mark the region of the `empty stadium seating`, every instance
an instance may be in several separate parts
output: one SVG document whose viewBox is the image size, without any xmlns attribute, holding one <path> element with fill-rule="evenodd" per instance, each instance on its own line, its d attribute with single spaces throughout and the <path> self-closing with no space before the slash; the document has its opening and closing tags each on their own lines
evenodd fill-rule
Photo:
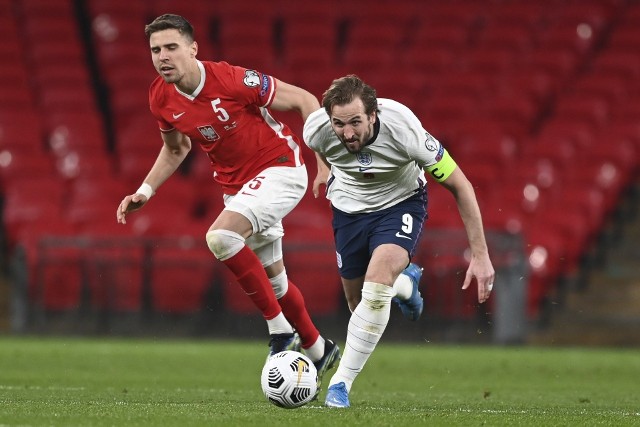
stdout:
<svg viewBox="0 0 640 427">
<path fill-rule="evenodd" d="M 335 77 L 355 72 L 378 89 L 378 96 L 398 99 L 412 108 L 427 130 L 441 140 L 473 182 L 488 230 L 522 234 L 530 268 L 528 312 L 533 318 L 560 278 L 577 273 L 581 260 L 612 216 L 629 183 L 638 178 L 640 145 L 640 25 L 640 5 L 623 0 L 546 2 L 516 1 L 399 1 L 246 2 L 89 0 L 82 1 L 10 0 L 0 2 L 0 25 L 5 28 L 0 53 L 5 60 L 0 70 L 0 169 L 4 233 L 8 248 L 26 247 L 32 296 L 37 304 L 51 310 L 77 309 L 84 302 L 103 310 L 134 311 L 142 308 L 146 292 L 154 309 L 170 313 L 191 313 L 202 309 L 204 295 L 213 287 L 223 293 L 229 312 L 251 314 L 256 310 L 231 277 L 207 251 L 202 235 L 224 205 L 206 156 L 195 149 L 185 167 L 167 182 L 144 210 L 130 216 L 126 225 L 116 224 L 114 212 L 122 197 L 134 191 L 149 170 L 161 146 L 157 125 L 148 111 L 147 87 L 155 76 L 143 30 L 153 17 L 168 12 L 182 13 L 195 24 L 201 59 L 226 60 L 234 64 L 254 68 L 305 88 L 319 98 Z M 329 205 L 308 195 L 285 221 L 288 271 L 302 290 L 311 312 L 328 315 L 336 311 L 341 292 L 334 268 Z M 130 248 L 103 249 L 88 257 L 77 249 L 48 247 L 47 263 L 40 264 L 42 254 L 37 235 L 157 239 L 178 235 L 195 236 L 199 248 L 161 248 L 145 273 L 145 254 Z M 429 288 L 425 291 L 430 311 L 472 317 L 477 309 L 469 295 L 459 296 L 449 284 L 457 280 L 465 262 L 459 258 L 434 260 L 420 254 Z M 453 197 L 435 183 L 430 183 L 429 219 L 425 229 L 462 228 Z M 295 113 L 279 114 L 299 136 L 303 125 Z M 313 155 L 305 151 L 311 181 L 315 175 Z M 43 229 L 43 221 L 56 225 Z"/>
</svg>

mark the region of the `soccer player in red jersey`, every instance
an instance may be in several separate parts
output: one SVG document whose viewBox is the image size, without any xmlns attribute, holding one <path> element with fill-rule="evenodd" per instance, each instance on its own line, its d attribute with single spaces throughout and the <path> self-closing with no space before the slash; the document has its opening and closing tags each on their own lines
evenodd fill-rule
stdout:
<svg viewBox="0 0 640 427">
<path fill-rule="evenodd" d="M 248 296 L 260 310 L 266 320 L 270 336 L 270 355 L 289 349 L 302 350 L 315 362 L 320 378 L 340 357 L 338 345 L 321 336 L 310 318 L 300 291 L 288 278 L 282 258 L 282 218 L 292 210 L 303 196 L 307 186 L 307 175 L 301 152 L 302 144 L 286 125 L 273 118 L 269 109 L 282 111 L 295 110 L 305 119 L 320 106 L 317 99 L 308 92 L 257 71 L 221 62 L 200 61 L 196 57 L 198 50 L 191 24 L 181 16 L 167 14 L 159 17 L 144 28 L 149 40 L 152 60 L 159 75 L 152 83 L 149 92 L 150 110 L 158 122 L 163 144 L 160 153 L 140 188 L 133 194 L 126 196 L 117 209 L 117 221 L 124 224 L 128 213 L 141 208 L 159 188 L 177 169 L 195 142 L 210 160 L 215 181 L 223 187 L 225 207 L 215 220 L 206 234 L 206 241 L 214 256 L 228 267 Z"/>
</svg>

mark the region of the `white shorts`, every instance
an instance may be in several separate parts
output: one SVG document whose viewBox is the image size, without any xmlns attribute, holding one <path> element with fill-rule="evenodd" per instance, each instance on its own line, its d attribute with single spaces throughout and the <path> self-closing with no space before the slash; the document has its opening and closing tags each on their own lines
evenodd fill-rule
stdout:
<svg viewBox="0 0 640 427">
<path fill-rule="evenodd" d="M 246 217 L 252 225 L 253 235 L 246 239 L 245 243 L 256 252 L 265 266 L 273 263 L 282 257 L 280 240 L 284 234 L 282 220 L 299 202 L 305 194 L 308 183 L 307 173 L 305 164 L 298 167 L 273 167 L 266 169 L 253 179 L 247 182 L 237 194 L 224 196 L 225 210 L 236 212 Z M 277 245 L 271 250 L 267 248 L 259 253 L 258 249 L 277 241 Z"/>
</svg>

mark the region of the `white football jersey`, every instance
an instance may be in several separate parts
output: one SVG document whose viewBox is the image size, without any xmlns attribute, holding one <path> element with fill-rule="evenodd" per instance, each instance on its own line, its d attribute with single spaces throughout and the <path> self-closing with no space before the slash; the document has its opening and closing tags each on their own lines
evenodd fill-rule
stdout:
<svg viewBox="0 0 640 427">
<path fill-rule="evenodd" d="M 420 121 L 409 108 L 391 99 L 378 98 L 378 110 L 379 132 L 373 143 L 367 145 L 357 154 L 350 153 L 344 146 L 333 130 L 328 115 L 324 109 L 317 110 L 309 116 L 304 126 L 303 137 L 306 144 L 313 150 L 325 157 L 331 166 L 332 181 L 327 190 L 327 197 L 335 208 L 348 213 L 363 213 L 376 211 L 390 207 L 414 195 L 419 186 L 426 184 L 424 169 L 428 170 L 437 179 L 446 179 L 450 172 L 438 176 L 437 167 L 443 158 L 448 158 L 449 167 L 452 161 L 438 140 L 431 136 L 423 127 Z"/>
</svg>

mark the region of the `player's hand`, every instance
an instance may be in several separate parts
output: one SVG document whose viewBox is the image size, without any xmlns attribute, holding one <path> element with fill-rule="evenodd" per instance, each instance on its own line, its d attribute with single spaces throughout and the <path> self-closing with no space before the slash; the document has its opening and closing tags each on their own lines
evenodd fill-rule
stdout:
<svg viewBox="0 0 640 427">
<path fill-rule="evenodd" d="M 472 255 L 471 261 L 468 269 L 466 273 L 465 280 L 462 289 L 468 289 L 474 277 L 476 279 L 478 286 L 478 301 L 483 304 L 489 297 L 493 288 L 495 277 L 495 272 L 487 253 L 482 255 L 477 257 Z"/>
<path fill-rule="evenodd" d="M 328 176 L 326 175 L 317 174 L 313 182 L 313 188 L 312 186 L 313 193 L 315 198 L 318 198 L 320 194 L 320 187 L 327 184 Z"/>
<path fill-rule="evenodd" d="M 126 224 L 126 214 L 137 210 L 144 206 L 148 200 L 146 196 L 141 194 L 132 194 L 134 195 L 129 195 L 124 198 L 118 207 L 116 217 L 117 215 L 117 222 L 122 224 Z"/>
</svg>

